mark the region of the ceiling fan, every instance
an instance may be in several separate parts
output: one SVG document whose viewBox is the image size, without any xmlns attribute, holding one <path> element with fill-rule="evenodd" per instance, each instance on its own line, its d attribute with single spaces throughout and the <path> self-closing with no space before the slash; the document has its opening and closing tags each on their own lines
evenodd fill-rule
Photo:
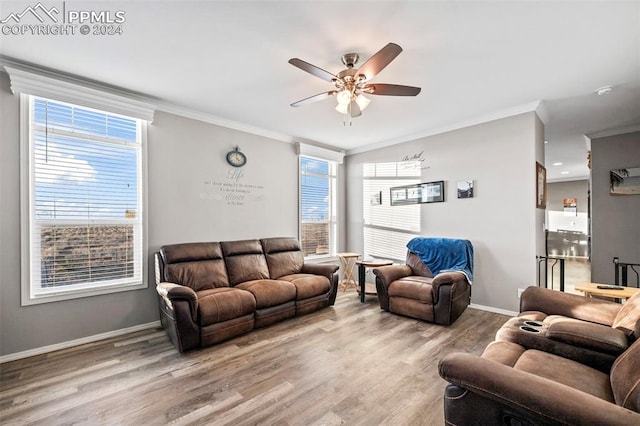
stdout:
<svg viewBox="0 0 640 426">
<path fill-rule="evenodd" d="M 289 59 L 289 63 L 315 76 L 334 84 L 335 89 L 300 100 L 291 104 L 292 107 L 297 107 L 323 100 L 335 95 L 338 103 L 335 110 L 351 117 L 359 117 L 371 101 L 363 95 L 410 96 L 417 96 L 422 88 L 402 85 L 380 83 L 372 84 L 367 82 L 382 70 L 402 52 L 402 48 L 394 43 L 389 43 L 372 56 L 359 68 L 354 68 L 360 56 L 356 53 L 348 53 L 343 55 L 341 59 L 346 68 L 335 75 L 318 67 L 297 58 Z"/>
</svg>

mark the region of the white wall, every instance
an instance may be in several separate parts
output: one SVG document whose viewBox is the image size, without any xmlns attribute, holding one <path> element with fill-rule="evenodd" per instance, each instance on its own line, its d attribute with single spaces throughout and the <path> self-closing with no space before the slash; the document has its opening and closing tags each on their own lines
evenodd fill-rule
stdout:
<svg viewBox="0 0 640 426">
<path fill-rule="evenodd" d="M 592 265 L 591 276 L 593 282 L 608 283 L 614 283 L 614 270 L 613 257 L 617 256 L 621 262 L 632 263 L 640 263 L 640 222 L 638 218 L 640 214 L 640 195 L 611 195 L 609 188 L 609 172 L 613 169 L 640 167 L 640 132 L 633 132 L 624 134 L 594 139 L 591 140 L 592 160 L 591 182 L 592 218 Z M 629 279 L 635 279 L 635 274 L 629 270 Z"/>
<path fill-rule="evenodd" d="M 149 258 L 161 245 L 189 241 L 213 241 L 276 236 L 298 236 L 298 163 L 294 145 L 157 111 L 155 121 L 149 126 L 148 157 Z M 24 307 L 20 306 L 20 265 L 19 98 L 10 93 L 8 76 L 0 72 L 0 235 L 1 239 L 0 274 L 0 356 L 57 344 L 152 322 L 159 320 L 152 270 L 154 265 L 149 265 L 149 288 L 146 289 Z M 225 153 L 237 144 L 248 157 L 247 165 L 242 170 L 243 176 L 238 179 L 239 189 L 251 191 L 241 205 L 230 205 L 217 193 L 213 182 L 230 183 L 235 182 L 228 174 L 232 168 L 225 163 Z"/>
<path fill-rule="evenodd" d="M 442 203 L 421 204 L 421 235 L 468 239 L 473 243 L 475 264 L 472 303 L 512 311 L 518 311 L 517 289 L 536 284 L 535 254 L 542 254 L 544 210 L 535 209 L 535 162 L 543 152 L 542 124 L 535 113 L 531 112 L 401 144 L 353 155 L 347 157 L 347 212 L 348 218 L 347 250 L 361 253 L 363 249 L 362 163 L 401 161 L 403 157 L 424 151 L 426 169 L 422 173 L 422 182 L 445 180 L 446 201 Z M 456 199 L 456 182 L 468 179 L 474 179 L 474 199 Z"/>
</svg>

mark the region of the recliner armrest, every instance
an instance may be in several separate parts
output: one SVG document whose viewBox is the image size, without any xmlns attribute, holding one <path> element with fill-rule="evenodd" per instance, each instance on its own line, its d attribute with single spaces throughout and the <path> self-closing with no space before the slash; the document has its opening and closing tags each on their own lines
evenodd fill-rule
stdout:
<svg viewBox="0 0 640 426">
<path fill-rule="evenodd" d="M 463 388 L 506 406 L 518 413 L 525 413 L 527 418 L 535 418 L 542 423 L 577 424 L 605 424 L 609 425 L 640 424 L 640 414 L 594 396 L 562 384 L 511 367 L 492 360 L 465 353 L 451 353 L 439 362 L 439 373 L 442 378 Z"/>
<path fill-rule="evenodd" d="M 438 301 L 436 295 L 438 294 L 438 290 L 441 285 L 446 285 L 450 284 L 452 285 L 459 282 L 468 282 L 466 277 L 464 273 L 458 272 L 444 272 L 437 274 L 433 279 L 432 284 L 432 291 L 434 295 L 434 301 Z"/>
<path fill-rule="evenodd" d="M 551 316 L 552 320 L 547 329 L 546 334 L 548 338 L 575 346 L 589 349 L 600 352 L 609 353 L 617 356 L 623 352 L 628 348 L 629 344 L 626 334 L 622 331 L 605 325 L 563 317 Z"/>
<path fill-rule="evenodd" d="M 615 320 L 616 316 L 622 305 L 614 302 L 551 290 L 532 286 L 527 288 L 521 295 L 520 306 L 520 312 L 529 311 L 538 311 L 543 312 L 548 315 L 560 315 L 564 316 L 611 326 Z"/>
<path fill-rule="evenodd" d="M 198 304 L 197 295 L 193 289 L 182 285 L 166 282 L 162 282 L 156 285 L 156 290 L 159 295 L 164 298 L 167 303 L 171 308 L 172 304 L 172 301 L 179 300 L 186 300 L 189 304 L 191 316 L 194 323 L 197 319 L 197 314 Z"/>
<path fill-rule="evenodd" d="M 384 266 L 373 269 L 373 273 L 378 277 L 386 289 L 392 282 L 402 278 L 412 275 L 412 270 L 409 266 L 405 265 L 391 265 L 387 266 Z"/>
</svg>

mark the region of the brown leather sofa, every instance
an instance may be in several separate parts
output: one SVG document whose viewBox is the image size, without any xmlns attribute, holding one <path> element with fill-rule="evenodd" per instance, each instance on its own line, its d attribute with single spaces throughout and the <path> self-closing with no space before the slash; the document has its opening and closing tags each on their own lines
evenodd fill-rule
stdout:
<svg viewBox="0 0 640 426">
<path fill-rule="evenodd" d="M 561 356 L 590 366 L 608 374 L 613 363 L 638 337 L 635 327 L 640 319 L 640 292 L 630 298 L 624 305 L 610 301 L 571 294 L 535 287 L 528 287 L 521 296 L 520 314 L 506 322 L 496 334 L 496 340 L 514 342 L 528 349 L 536 349 Z"/>
<path fill-rule="evenodd" d="M 542 351 L 526 348 L 513 342 L 495 341 L 489 345 L 481 356 L 464 353 L 451 353 L 439 362 L 439 374 L 449 382 L 445 390 L 444 401 L 445 423 L 453 425 L 487 424 L 496 425 L 640 425 L 640 339 L 617 357 L 609 374 L 575 361 Z M 634 332 L 640 332 L 638 326 Z"/>
<path fill-rule="evenodd" d="M 416 254 L 408 251 L 405 265 L 394 265 L 377 268 L 373 270 L 376 277 L 376 288 L 381 309 L 394 313 L 444 325 L 450 325 L 462 314 L 470 302 L 471 292 L 471 285 L 464 274 L 460 272 L 441 272 L 435 276 Z"/>
<path fill-rule="evenodd" d="M 289 238 L 269 238 L 258 240 L 186 243 L 163 246 L 155 256 L 156 270 L 156 288 L 159 300 L 161 321 L 171 340 L 180 352 L 194 348 L 208 346 L 264 326 L 296 316 L 305 314 L 334 304 L 338 285 L 337 265 L 305 264 L 299 241 Z"/>
</svg>

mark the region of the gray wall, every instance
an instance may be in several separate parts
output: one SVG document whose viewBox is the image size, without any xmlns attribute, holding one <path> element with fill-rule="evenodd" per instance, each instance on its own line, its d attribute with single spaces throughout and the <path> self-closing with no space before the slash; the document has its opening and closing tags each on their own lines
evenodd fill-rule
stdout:
<svg viewBox="0 0 640 426">
<path fill-rule="evenodd" d="M 535 161 L 543 162 L 543 126 L 535 113 L 531 112 L 401 144 L 353 155 L 347 157 L 347 213 L 348 217 L 347 250 L 363 253 L 362 168 L 363 163 L 401 161 L 403 157 L 424 151 L 426 168 L 422 172 L 422 182 L 445 180 L 445 203 L 421 204 L 421 235 L 470 239 L 475 249 L 475 265 L 472 303 L 512 311 L 518 311 L 517 290 L 536 283 L 535 254 L 542 254 L 544 210 L 535 208 Z M 456 199 L 456 181 L 474 179 L 474 199 Z"/>
<path fill-rule="evenodd" d="M 563 203 L 563 199 L 568 198 L 577 198 L 577 209 L 578 213 L 586 213 L 588 209 L 588 180 L 581 180 L 549 183 L 547 187 L 547 210 L 550 210 L 562 212 L 564 208 Z"/>
<path fill-rule="evenodd" d="M 618 256 L 621 262 L 640 263 L 640 195 L 611 195 L 609 189 L 609 172 L 613 169 L 640 167 L 640 131 L 613 136 L 591 139 L 592 165 L 591 177 L 592 221 L 592 265 L 591 276 L 593 282 L 614 283 L 614 267 L 612 261 L 613 257 Z"/>
<path fill-rule="evenodd" d="M 298 235 L 298 163 L 294 145 L 157 111 L 155 121 L 149 126 L 148 149 L 148 241 L 150 254 L 164 244 L 188 241 L 204 241 Z M 0 72 L 0 234 L 1 238 L 0 275 L 0 356 L 69 341 L 159 320 L 152 273 L 148 274 L 150 285 L 148 289 L 21 307 L 20 302 L 20 266 L 19 97 L 11 94 L 7 75 Z M 241 205 L 232 205 L 224 199 L 224 192 L 219 191 L 218 183 L 236 183 L 236 178 L 228 174 L 232 168 L 225 163 L 224 154 L 238 144 L 249 160 L 237 182 L 246 197 Z"/>
</svg>

